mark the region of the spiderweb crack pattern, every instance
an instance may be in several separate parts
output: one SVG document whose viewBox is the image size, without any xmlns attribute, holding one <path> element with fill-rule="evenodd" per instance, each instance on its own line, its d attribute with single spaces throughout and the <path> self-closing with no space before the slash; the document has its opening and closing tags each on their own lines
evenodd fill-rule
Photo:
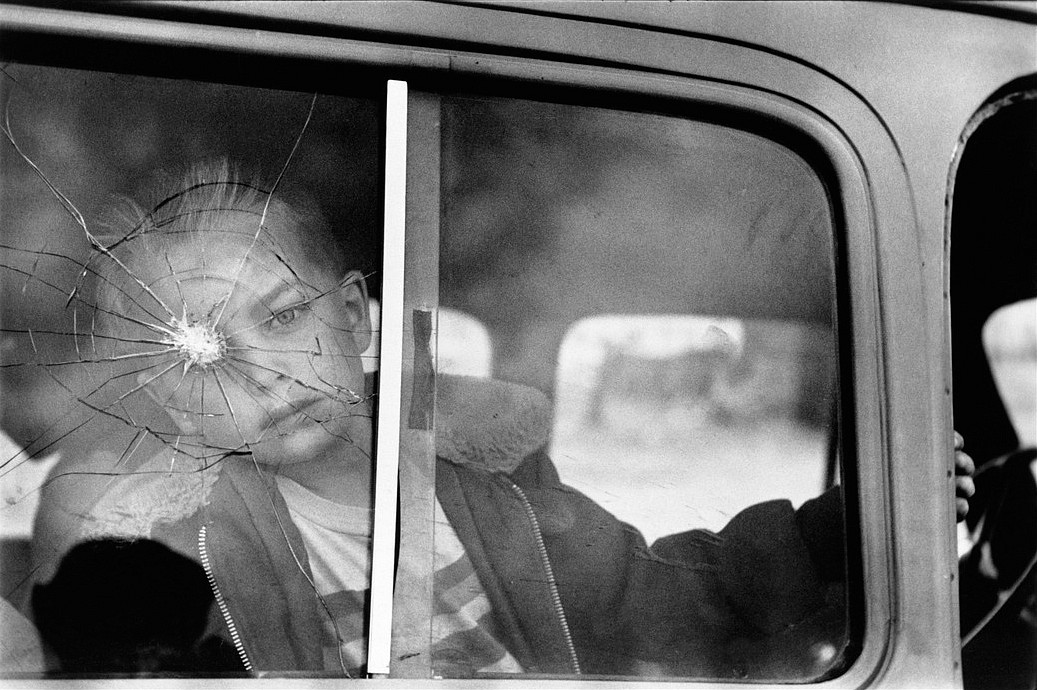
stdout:
<svg viewBox="0 0 1037 690">
<path fill-rule="evenodd" d="M 323 221 L 363 236 L 376 204 L 377 107 L 367 99 L 342 99 L 5 64 L 3 72 L 3 211 L 0 215 L 0 282 L 3 292 L 0 350 L 5 431 L 11 435 L 0 458 L 0 483 L 55 452 L 62 457 L 56 469 L 6 495 L 5 513 L 62 479 L 210 473 L 229 458 L 249 458 L 257 473 L 271 472 L 270 457 L 328 444 L 350 447 L 369 460 L 368 444 L 357 440 L 356 429 L 370 424 L 372 398 L 362 374 L 371 370 L 371 327 L 364 315 L 374 255 L 339 266 L 332 280 L 326 267 L 308 259 L 319 241 L 292 237 Z M 146 213 L 135 207 L 103 224 L 113 193 L 134 195 L 166 160 L 230 160 L 274 171 L 269 187 L 247 180 L 229 164 L 207 165 L 196 184 L 176 187 Z M 177 127 L 179 156 L 162 152 L 162 122 Z M 286 185 L 302 200 L 299 213 L 280 196 Z M 74 463 L 74 455 L 95 456 L 103 448 L 106 463 Z M 137 141 L 105 156 L 106 145 L 121 137 Z M 218 122 L 222 110 L 236 112 L 240 121 Z M 311 197 L 335 200 L 328 212 Z M 209 116 L 168 105 L 188 103 Z M 177 123 L 174 112 L 191 113 Z M 263 150 L 258 166 L 250 157 Z M 105 189 L 110 177 L 122 182 Z"/>
</svg>

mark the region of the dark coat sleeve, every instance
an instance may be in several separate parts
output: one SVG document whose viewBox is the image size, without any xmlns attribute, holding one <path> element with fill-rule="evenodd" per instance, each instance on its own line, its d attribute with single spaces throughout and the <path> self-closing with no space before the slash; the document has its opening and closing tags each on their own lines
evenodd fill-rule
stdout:
<svg viewBox="0 0 1037 690">
<path fill-rule="evenodd" d="M 699 530 L 659 539 L 650 549 L 659 558 L 684 563 L 707 563 L 715 569 L 719 593 L 732 615 L 723 657 L 728 669 L 737 675 L 788 680 L 817 678 L 834 665 L 847 646 L 844 550 L 842 500 L 838 487 L 794 510 L 788 500 L 776 500 L 754 505 L 737 514 L 717 535 Z"/>
<path fill-rule="evenodd" d="M 788 501 L 773 501 L 753 506 L 735 516 L 719 534 L 696 530 L 665 538 L 649 548 L 637 530 L 620 522 L 579 492 L 559 482 L 549 458 L 536 454 L 512 476 L 526 488 L 542 522 L 561 591 L 585 665 L 603 672 L 669 676 L 803 680 L 822 676 L 846 645 L 846 608 L 841 586 L 830 581 L 841 574 L 843 561 L 841 500 L 837 489 L 795 511 Z"/>
</svg>

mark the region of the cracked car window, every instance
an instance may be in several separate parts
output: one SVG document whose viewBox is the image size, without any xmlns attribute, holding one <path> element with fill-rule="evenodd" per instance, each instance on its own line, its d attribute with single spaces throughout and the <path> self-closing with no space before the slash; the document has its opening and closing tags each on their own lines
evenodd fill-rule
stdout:
<svg viewBox="0 0 1037 690">
<path fill-rule="evenodd" d="M 364 606 L 369 576 L 371 431 L 373 420 L 372 308 L 378 297 L 379 100 L 368 94 L 341 96 L 10 64 L 4 66 L 0 247 L 3 446 L 0 461 L 4 638 L 25 640 L 3 649 L 3 671 L 119 673 L 294 671 L 355 675 L 364 673 Z"/>
</svg>

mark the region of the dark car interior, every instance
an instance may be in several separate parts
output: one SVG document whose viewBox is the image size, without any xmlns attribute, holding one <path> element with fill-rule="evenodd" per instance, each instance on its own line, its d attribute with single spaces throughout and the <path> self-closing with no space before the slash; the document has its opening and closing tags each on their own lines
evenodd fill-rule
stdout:
<svg viewBox="0 0 1037 690">
<path fill-rule="evenodd" d="M 974 547 L 960 562 L 961 629 L 963 638 L 963 667 L 965 688 L 1033 688 L 1037 655 L 1034 591 L 1034 566 L 1037 549 L 1037 494 L 1032 467 L 1037 457 L 1036 449 L 1022 446 L 997 386 L 983 342 L 983 327 L 997 309 L 1037 297 L 1037 203 L 1033 191 L 1037 186 L 1037 78 L 1010 84 L 991 98 L 988 115 L 967 139 L 953 185 L 950 274 L 955 428 L 966 438 L 966 449 L 977 463 L 977 491 L 966 523 L 977 539 Z"/>
</svg>

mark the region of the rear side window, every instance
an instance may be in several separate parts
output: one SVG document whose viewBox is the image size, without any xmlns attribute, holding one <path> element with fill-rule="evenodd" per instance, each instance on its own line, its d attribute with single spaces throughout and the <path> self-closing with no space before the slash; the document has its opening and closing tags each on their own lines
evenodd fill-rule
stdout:
<svg viewBox="0 0 1037 690">
<path fill-rule="evenodd" d="M 512 609 L 519 626 L 560 616 L 567 642 L 532 641 L 520 656 L 499 653 L 483 658 L 432 651 L 441 674 L 544 672 L 803 681 L 830 676 L 848 662 L 850 613 L 845 600 L 842 499 L 838 485 L 838 401 L 841 396 L 835 286 L 835 231 L 824 181 L 797 153 L 765 136 L 701 118 L 679 118 L 531 101 L 453 97 L 443 99 L 440 300 L 485 322 L 493 342 L 493 382 L 440 380 L 439 410 L 450 410 L 458 390 L 483 386 L 495 414 L 499 400 L 526 410 L 525 425 L 487 423 L 488 439 L 469 454 L 451 449 L 439 472 L 464 476 L 481 457 L 502 502 L 528 506 L 553 567 L 541 595 L 559 601 L 558 612 Z M 474 531 L 491 543 L 499 529 L 522 530 L 522 522 L 497 515 L 485 525 L 476 517 Z M 518 531 L 507 556 L 535 569 L 537 551 Z M 460 337 L 442 320 L 439 339 Z M 454 536 L 436 531 L 436 551 Z M 630 570 L 616 574 L 617 560 Z"/>
<path fill-rule="evenodd" d="M 5 66 L 0 265 L 3 293 L 2 601 L 6 638 L 37 642 L 1 670 L 74 674 L 243 674 L 449 678 L 575 677 L 803 682 L 834 677 L 852 662 L 861 622 L 846 593 L 861 584 L 847 564 L 841 403 L 847 398 L 837 293 L 837 233 L 825 178 L 778 135 L 701 105 L 677 116 L 515 99 L 408 93 L 404 82 L 329 94 L 16 64 Z"/>
<path fill-rule="evenodd" d="M 299 493 L 283 460 L 370 454 L 360 430 L 374 422 L 366 380 L 377 367 L 378 351 L 368 349 L 378 308 L 379 222 L 381 104 L 377 95 L 359 91 L 340 96 L 7 63 L 2 74 L 4 137 L 0 144 L 0 261 L 3 430 L 0 452 L 3 635 L 5 672 L 212 674 L 299 670 L 299 661 L 283 655 L 262 662 L 241 611 L 255 605 L 220 607 L 235 597 L 233 580 L 263 566 L 220 567 L 221 540 L 234 521 L 216 519 L 186 526 L 209 508 L 214 486 L 243 471 L 265 486 L 248 505 L 275 511 L 261 532 L 288 549 L 292 510 L 308 507 L 311 492 Z M 357 606 L 320 574 L 299 589 L 335 614 L 322 623 L 354 643 L 364 635 L 363 616 L 348 618 Z M 329 671 L 354 674 L 367 660 L 357 646 L 329 656 Z M 368 577 L 361 547 L 346 579 L 362 600 Z M 288 554 L 288 573 L 314 572 Z M 226 620 L 207 628 L 210 612 Z M 175 524 L 185 528 L 177 538 L 166 530 Z"/>
</svg>

